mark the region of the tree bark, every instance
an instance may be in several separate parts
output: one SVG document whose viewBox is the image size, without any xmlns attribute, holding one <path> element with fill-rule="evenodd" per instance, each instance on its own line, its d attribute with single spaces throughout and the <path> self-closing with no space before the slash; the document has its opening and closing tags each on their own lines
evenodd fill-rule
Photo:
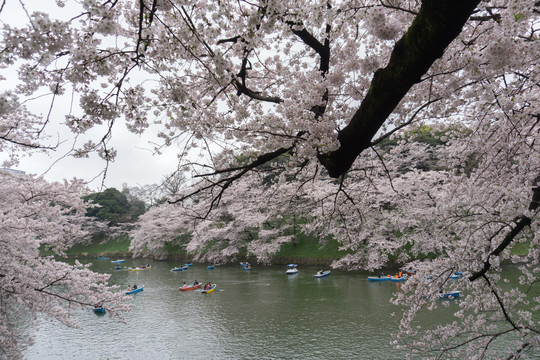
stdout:
<svg viewBox="0 0 540 360">
<path fill-rule="evenodd" d="M 372 139 L 394 109 L 414 84 L 420 82 L 421 78 L 429 69 L 436 59 L 440 58 L 449 44 L 460 34 L 464 25 L 481 0 L 424 0 L 418 14 L 407 31 L 394 47 L 389 62 L 386 67 L 375 72 L 370 88 L 365 98 L 347 126 L 340 130 L 338 136 L 340 146 L 337 150 L 318 155 L 319 161 L 328 171 L 330 176 L 336 178 L 346 173 L 358 155 L 365 149 L 370 147 Z"/>
</svg>

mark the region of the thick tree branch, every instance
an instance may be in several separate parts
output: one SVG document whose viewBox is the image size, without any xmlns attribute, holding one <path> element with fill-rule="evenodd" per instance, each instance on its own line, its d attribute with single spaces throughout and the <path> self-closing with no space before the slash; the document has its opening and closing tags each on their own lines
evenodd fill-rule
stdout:
<svg viewBox="0 0 540 360">
<path fill-rule="evenodd" d="M 347 126 L 339 131 L 338 138 L 340 146 L 337 150 L 319 155 L 319 160 L 325 167 L 331 176 L 336 178 L 346 173 L 358 155 L 364 150 L 370 146 L 371 140 L 388 117 L 414 84 L 418 83 L 434 62 L 443 55 L 446 48 L 460 33 L 464 25 L 481 0 L 424 0 L 418 14 L 406 33 L 396 44 L 386 67 L 376 71 L 372 80 L 371 86 L 362 103 Z"/>
<path fill-rule="evenodd" d="M 518 218 L 516 225 L 505 237 L 498 247 L 491 252 L 485 262 L 483 268 L 479 271 L 472 274 L 469 278 L 470 281 L 474 281 L 481 277 L 483 277 L 491 267 L 490 258 L 493 256 L 497 256 L 510 245 L 517 235 L 519 235 L 524 228 L 530 226 L 532 219 L 524 215 L 523 215 Z M 533 196 L 528 208 L 531 212 L 537 210 L 540 206 L 540 183 L 533 188 Z M 536 179 L 540 182 L 540 177 Z"/>
<path fill-rule="evenodd" d="M 171 204 L 175 204 L 204 191 L 218 186 L 220 187 L 218 194 L 214 196 L 205 217 L 208 216 L 213 209 L 218 206 L 225 190 L 235 181 L 251 170 L 272 160 L 294 149 L 296 145 L 296 140 L 291 146 L 286 148 L 282 147 L 270 153 L 266 153 L 259 156 L 253 161 L 245 165 L 237 167 L 232 167 L 216 171 L 210 174 L 199 175 L 203 177 L 227 173 L 235 173 L 228 176 L 221 178 L 215 182 L 212 182 L 208 185 L 202 187 L 182 197 L 172 201 L 167 201 Z M 297 137 L 300 138 L 304 133 L 300 132 Z"/>
</svg>

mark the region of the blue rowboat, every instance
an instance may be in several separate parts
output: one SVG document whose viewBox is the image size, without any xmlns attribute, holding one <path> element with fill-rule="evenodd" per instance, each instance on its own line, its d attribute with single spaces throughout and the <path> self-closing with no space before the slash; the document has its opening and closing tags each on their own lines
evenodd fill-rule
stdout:
<svg viewBox="0 0 540 360">
<path fill-rule="evenodd" d="M 93 312 L 97 314 L 103 314 L 105 313 L 105 309 L 102 307 L 96 307 L 92 308 Z"/>
<path fill-rule="evenodd" d="M 123 263 L 126 261 L 124 260 L 113 260 L 115 261 L 111 261 L 111 263 Z"/>
<path fill-rule="evenodd" d="M 210 270 L 215 269 L 215 266 L 211 265 L 210 265 L 206 267 L 208 268 L 206 269 Z"/>
<path fill-rule="evenodd" d="M 407 278 L 403 276 L 401 277 L 397 277 L 395 276 L 390 278 L 390 281 L 397 282 L 402 282 L 407 280 Z"/>
<path fill-rule="evenodd" d="M 110 258 L 108 257 L 99 257 L 96 259 L 101 260 L 106 260 Z"/>
<path fill-rule="evenodd" d="M 143 291 L 143 288 L 145 287 L 139 287 L 139 288 L 131 290 L 126 291 L 125 294 L 127 295 L 137 293 Z"/>
<path fill-rule="evenodd" d="M 288 267 L 285 273 L 288 275 L 293 275 L 298 273 L 299 271 L 296 264 L 288 264 L 287 267 Z"/>
<path fill-rule="evenodd" d="M 319 272 L 313 276 L 316 278 L 319 278 L 326 277 L 330 275 L 330 270 L 325 270 L 327 271 Z"/>
<path fill-rule="evenodd" d="M 184 267 L 192 267 L 193 266 L 192 263 L 188 263 L 184 264 Z"/>
<path fill-rule="evenodd" d="M 383 276 L 379 277 L 375 276 L 370 276 L 369 278 L 368 276 L 368 281 L 377 282 L 381 282 L 390 281 L 391 277 L 389 276 Z"/>
<path fill-rule="evenodd" d="M 456 298 L 460 296 L 460 291 L 451 291 L 447 293 L 439 293 L 438 295 L 439 299 L 452 299 Z"/>
<path fill-rule="evenodd" d="M 186 266 L 181 267 L 183 266 L 179 267 L 176 267 L 170 270 L 173 271 L 181 271 L 186 270 L 189 268 Z"/>
</svg>

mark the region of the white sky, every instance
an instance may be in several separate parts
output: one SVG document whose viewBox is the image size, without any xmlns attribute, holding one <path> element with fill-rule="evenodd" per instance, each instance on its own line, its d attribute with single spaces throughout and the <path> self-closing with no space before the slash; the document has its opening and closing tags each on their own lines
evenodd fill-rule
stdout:
<svg viewBox="0 0 540 360">
<path fill-rule="evenodd" d="M 123 183 L 127 183 L 130 187 L 149 184 L 160 183 L 165 175 L 171 173 L 176 169 L 177 159 L 174 149 L 169 149 L 161 155 L 152 154 L 152 147 L 145 138 L 130 133 L 122 128 L 124 124 L 119 124 L 120 131 L 116 131 L 109 145 L 115 148 L 118 153 L 116 160 L 109 164 L 105 181 L 100 174 L 106 166 L 105 161 L 96 155 L 82 159 L 63 156 L 70 147 L 71 143 L 66 143 L 67 146 L 62 146 L 56 151 L 46 154 L 36 154 L 22 159 L 17 169 L 33 174 L 42 175 L 49 181 L 59 181 L 76 177 L 87 181 L 93 190 L 99 190 L 103 182 L 105 187 L 114 187 L 121 190 Z"/>
</svg>

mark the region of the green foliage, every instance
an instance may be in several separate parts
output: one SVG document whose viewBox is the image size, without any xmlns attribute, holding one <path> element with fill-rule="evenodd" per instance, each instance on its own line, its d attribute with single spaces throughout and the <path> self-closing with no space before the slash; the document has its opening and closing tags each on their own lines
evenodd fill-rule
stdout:
<svg viewBox="0 0 540 360">
<path fill-rule="evenodd" d="M 435 130 L 431 127 L 427 125 L 422 125 L 407 131 L 404 131 L 401 135 L 397 135 L 392 138 L 385 138 L 376 146 L 383 150 L 387 150 L 392 147 L 396 145 L 401 141 L 412 142 L 416 142 L 426 144 L 433 147 L 443 145 L 447 142 L 443 140 L 448 133 L 455 129 Z"/>
<path fill-rule="evenodd" d="M 113 224 L 118 223 L 134 221 L 142 214 L 146 211 L 146 205 L 143 201 L 127 196 L 125 192 L 121 192 L 114 188 L 108 188 L 102 192 L 94 193 L 88 195 L 82 198 L 88 202 L 90 201 L 101 206 L 97 207 L 92 207 L 87 209 L 87 216 L 96 217 L 102 220 L 110 221 Z"/>
<path fill-rule="evenodd" d="M 110 239 L 107 238 L 102 235 L 96 235 L 90 243 L 86 244 L 79 244 L 72 247 L 66 251 L 66 255 L 71 257 L 76 256 L 100 256 L 104 254 L 119 253 L 125 254 L 129 253 L 129 248 L 131 240 L 127 234 L 124 234 L 117 237 Z M 55 255 L 53 252 L 42 247 L 40 251 L 41 256 Z"/>
<path fill-rule="evenodd" d="M 282 245 L 280 251 L 276 254 L 275 258 L 298 258 L 321 259 L 335 260 L 347 255 L 346 251 L 339 250 L 339 245 L 337 241 L 332 239 L 323 242 L 319 241 L 318 237 L 298 232 L 293 242 Z"/>
</svg>

